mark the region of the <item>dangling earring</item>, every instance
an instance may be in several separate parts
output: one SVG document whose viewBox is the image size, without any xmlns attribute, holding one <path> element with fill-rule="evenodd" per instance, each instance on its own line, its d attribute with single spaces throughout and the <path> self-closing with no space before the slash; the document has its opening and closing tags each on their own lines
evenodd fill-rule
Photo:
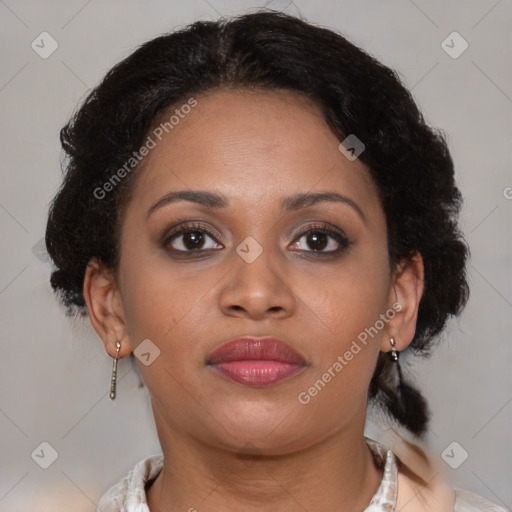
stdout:
<svg viewBox="0 0 512 512">
<path fill-rule="evenodd" d="M 399 353 L 396 349 L 396 344 L 395 339 L 391 336 L 390 342 L 392 349 L 388 354 L 389 358 L 390 358 L 393 371 L 393 383 L 396 388 L 398 393 L 400 393 L 402 389 L 403 379 L 402 373 L 399 361 L 398 362 L 399 357 Z"/>
<path fill-rule="evenodd" d="M 421 437 L 426 432 L 430 414 L 427 404 L 421 393 L 407 382 L 404 378 L 399 359 L 400 352 L 396 350 L 396 344 L 395 339 L 391 337 L 390 342 L 392 350 L 387 353 L 391 362 L 387 366 L 389 382 L 390 386 L 396 389 L 395 393 L 388 389 L 389 396 L 384 397 L 384 401 L 388 410 L 398 421 L 417 437 Z"/>
<path fill-rule="evenodd" d="M 399 353 L 396 349 L 396 343 L 393 337 L 390 338 L 390 343 L 392 347 L 391 354 L 390 352 L 390 357 L 392 360 L 392 361 L 396 362 L 398 361 Z"/>
<path fill-rule="evenodd" d="M 120 342 L 116 340 L 116 355 L 113 364 L 111 381 L 110 394 L 110 400 L 114 400 L 116 396 L 116 391 L 117 371 L 117 367 L 119 350 L 121 346 Z"/>
</svg>

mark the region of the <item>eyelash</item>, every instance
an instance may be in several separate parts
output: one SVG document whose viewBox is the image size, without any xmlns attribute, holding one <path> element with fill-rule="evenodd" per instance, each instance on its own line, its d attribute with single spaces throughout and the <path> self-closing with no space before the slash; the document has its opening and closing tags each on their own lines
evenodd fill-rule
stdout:
<svg viewBox="0 0 512 512">
<path fill-rule="evenodd" d="M 306 235 L 313 233 L 327 235 L 335 240 L 340 245 L 339 249 L 327 251 L 307 250 L 302 252 L 315 255 L 313 257 L 325 257 L 338 255 L 345 251 L 352 243 L 342 232 L 329 228 L 327 224 L 317 224 L 315 225 L 309 226 L 298 234 L 295 239 L 298 241 Z"/>
<path fill-rule="evenodd" d="M 338 249 L 329 251 L 303 250 L 297 250 L 297 252 L 302 252 L 311 253 L 317 257 L 333 256 L 341 253 L 347 249 L 352 243 L 343 233 L 328 227 L 328 224 L 318 224 L 309 227 L 298 234 L 294 242 L 311 233 L 328 235 L 336 241 L 341 246 Z M 217 243 L 216 235 L 206 227 L 199 224 L 189 223 L 184 223 L 169 234 L 165 236 L 162 242 L 162 246 L 168 253 L 180 253 L 184 254 L 205 251 L 215 251 L 219 249 L 207 249 L 189 250 L 169 249 L 168 245 L 177 237 L 191 233 L 196 233 L 205 234 L 212 238 Z"/>
</svg>

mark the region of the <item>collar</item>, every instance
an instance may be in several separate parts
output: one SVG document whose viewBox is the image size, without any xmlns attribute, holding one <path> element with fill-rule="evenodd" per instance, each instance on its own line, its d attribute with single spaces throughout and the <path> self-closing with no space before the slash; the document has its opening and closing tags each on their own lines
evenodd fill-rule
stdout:
<svg viewBox="0 0 512 512">
<path fill-rule="evenodd" d="M 435 510 L 444 511 L 453 511 L 454 495 L 439 478 L 429 478 L 432 468 L 427 472 L 427 464 L 407 442 L 401 444 L 396 439 L 391 449 L 387 448 L 380 442 L 365 436 L 365 440 L 371 451 L 378 467 L 384 467 L 383 477 L 379 487 L 364 512 L 394 512 L 397 507 L 397 502 L 408 503 L 408 512 L 419 512 Z M 147 504 L 145 488 L 147 484 L 158 476 L 164 464 L 164 454 L 155 454 L 147 457 L 137 463 L 127 476 L 108 490 L 100 499 L 96 512 L 150 512 Z M 428 486 L 418 484 L 414 478 L 417 474 L 428 483 Z M 399 467 L 404 469 L 410 473 L 399 474 Z M 401 497 L 398 501 L 398 489 L 399 485 L 401 490 Z M 433 503 L 437 504 L 432 508 Z"/>
</svg>

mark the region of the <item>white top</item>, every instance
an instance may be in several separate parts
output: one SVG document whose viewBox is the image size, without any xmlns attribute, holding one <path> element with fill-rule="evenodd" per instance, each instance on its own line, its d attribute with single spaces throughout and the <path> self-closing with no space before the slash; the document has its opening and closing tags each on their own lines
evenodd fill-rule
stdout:
<svg viewBox="0 0 512 512">
<path fill-rule="evenodd" d="M 145 489 L 146 484 L 157 477 L 163 466 L 164 458 L 163 454 L 156 454 L 147 457 L 137 463 L 127 476 L 109 489 L 101 498 L 95 512 L 151 512 L 147 504 Z M 398 465 L 394 453 L 375 440 L 365 437 L 367 443 L 374 456 L 376 462 L 379 468 L 384 467 L 383 477 L 379 487 L 368 505 L 363 512 L 395 512 L 398 490 Z M 507 510 L 492 503 L 480 496 L 472 492 L 455 489 L 455 505 L 452 512 L 508 512 Z"/>
</svg>

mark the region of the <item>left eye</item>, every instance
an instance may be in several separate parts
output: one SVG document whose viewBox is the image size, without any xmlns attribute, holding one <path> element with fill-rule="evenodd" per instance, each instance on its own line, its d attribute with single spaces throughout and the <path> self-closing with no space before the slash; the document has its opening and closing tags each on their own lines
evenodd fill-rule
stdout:
<svg viewBox="0 0 512 512">
<path fill-rule="evenodd" d="M 340 252 L 346 248 L 349 244 L 347 238 L 340 233 L 323 227 L 319 227 L 308 230 L 299 236 L 298 241 L 294 242 L 292 245 L 293 250 L 305 250 L 306 252 L 335 253 Z M 300 240 L 302 240 L 305 239 L 305 244 L 313 249 L 311 250 L 304 249 L 300 247 Z"/>
</svg>

